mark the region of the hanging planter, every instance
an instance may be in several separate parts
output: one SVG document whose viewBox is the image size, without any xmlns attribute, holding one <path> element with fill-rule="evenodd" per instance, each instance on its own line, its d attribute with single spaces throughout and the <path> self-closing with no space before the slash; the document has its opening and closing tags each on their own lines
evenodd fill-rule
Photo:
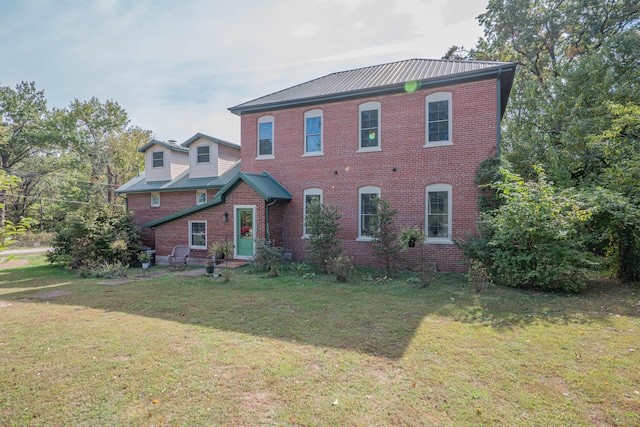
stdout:
<svg viewBox="0 0 640 427">
<path fill-rule="evenodd" d="M 407 228 L 402 228 L 398 237 L 402 250 L 406 250 L 409 248 L 415 247 L 417 241 L 424 242 L 425 238 L 425 235 L 422 229 L 418 227 L 409 227 Z"/>
</svg>

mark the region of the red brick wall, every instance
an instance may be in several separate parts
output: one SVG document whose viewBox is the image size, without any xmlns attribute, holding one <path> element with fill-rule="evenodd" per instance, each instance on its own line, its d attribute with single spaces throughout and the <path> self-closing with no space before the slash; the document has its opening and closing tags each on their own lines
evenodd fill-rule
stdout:
<svg viewBox="0 0 640 427">
<path fill-rule="evenodd" d="M 488 80 L 416 92 L 274 111 L 267 114 L 274 116 L 274 160 L 255 160 L 257 119 L 267 113 L 242 115 L 242 171 L 260 173 L 265 169 L 294 195 L 283 214 L 282 244 L 298 260 L 305 259 L 306 253 L 302 239 L 303 191 L 308 188 L 322 188 L 324 203 L 340 207 L 343 249 L 357 264 L 374 265 L 378 262 L 373 253 L 371 242 L 356 242 L 358 226 L 358 188 L 365 186 L 381 187 L 381 196 L 397 209 L 396 223 L 400 226 L 425 225 L 425 186 L 440 183 L 453 185 L 452 228 L 454 238 L 466 239 L 467 233 L 474 233 L 476 229 L 478 191 L 473 182 L 477 165 L 488 157 L 497 155 L 496 81 Z M 425 96 L 435 92 L 452 92 L 452 127 L 453 145 L 425 148 Z M 380 141 L 382 151 L 358 153 L 358 105 L 370 101 L 381 102 Z M 303 157 L 304 112 L 316 108 L 323 109 L 323 156 Z M 453 245 L 431 244 L 424 247 L 426 259 L 435 262 L 440 270 L 461 271 L 461 252 Z M 419 258 L 419 247 L 403 255 L 404 259 Z"/>
<path fill-rule="evenodd" d="M 129 210 L 134 212 L 134 217 L 137 223 L 140 225 L 180 211 L 196 205 L 196 190 L 190 190 L 188 191 L 160 192 L 160 207 L 151 207 L 150 193 L 135 193 L 126 195 L 128 208 Z M 144 227 L 142 230 L 142 236 L 143 244 L 150 247 L 155 248 L 155 231 Z M 211 200 L 219 190 L 211 189 L 207 191 L 207 200 Z"/>
<path fill-rule="evenodd" d="M 246 183 L 241 183 L 226 197 L 226 203 L 189 215 L 156 227 L 155 234 L 156 238 L 155 247 L 157 256 L 165 256 L 170 254 L 173 247 L 188 244 L 189 234 L 189 221 L 207 221 L 207 244 L 220 241 L 234 241 L 234 206 L 255 206 L 254 235 L 256 239 L 265 239 L 265 200 L 259 195 Z M 278 234 L 278 224 L 282 222 L 282 206 L 277 204 L 269 207 L 269 215 L 272 220 L 272 227 L 276 227 L 274 234 Z M 206 258 L 208 255 L 206 250 L 192 250 L 190 255 L 194 258 Z M 225 211 L 230 219 L 225 224 L 223 220 Z"/>
</svg>

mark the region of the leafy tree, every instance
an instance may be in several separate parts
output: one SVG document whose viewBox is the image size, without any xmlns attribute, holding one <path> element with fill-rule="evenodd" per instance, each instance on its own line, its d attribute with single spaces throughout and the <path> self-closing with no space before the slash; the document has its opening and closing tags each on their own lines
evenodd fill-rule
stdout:
<svg viewBox="0 0 640 427">
<path fill-rule="evenodd" d="M 79 210 L 72 213 L 61 223 L 56 231 L 52 244 L 53 250 L 47 253 L 47 259 L 52 263 L 56 262 L 75 267 L 90 267 L 100 263 L 114 264 L 118 262 L 126 266 L 134 258 L 141 247 L 139 226 L 134 222 L 132 215 L 120 206 L 102 204 L 95 200 L 94 203 L 82 206 Z"/>
<path fill-rule="evenodd" d="M 397 212 L 386 200 L 376 197 L 373 202 L 375 207 L 375 211 L 371 218 L 370 227 L 370 234 L 374 243 L 374 250 L 381 260 L 385 268 L 386 275 L 391 276 L 394 262 L 400 250 L 400 244 L 398 238 L 399 233 L 394 221 Z"/>
<path fill-rule="evenodd" d="M 32 220 L 29 218 L 21 218 L 18 222 L 6 221 L 0 225 L 0 252 L 6 249 L 10 245 L 15 242 L 15 236 L 22 235 L 29 229 L 32 224 Z M 6 191 L 13 185 L 19 182 L 19 177 L 7 175 L 3 170 L 0 170 L 0 191 Z M 6 258 L 1 258 L 0 261 L 6 260 Z M 0 208 L 4 207 L 0 202 Z"/>
<path fill-rule="evenodd" d="M 337 258 L 341 253 L 340 242 L 338 238 L 338 233 L 341 229 L 339 222 L 341 218 L 338 208 L 325 205 L 315 200 L 308 204 L 306 210 L 307 214 L 306 219 L 306 229 L 309 236 L 310 249 L 309 250 L 314 260 L 319 263 L 326 274 L 330 273 L 333 260 Z"/>
</svg>

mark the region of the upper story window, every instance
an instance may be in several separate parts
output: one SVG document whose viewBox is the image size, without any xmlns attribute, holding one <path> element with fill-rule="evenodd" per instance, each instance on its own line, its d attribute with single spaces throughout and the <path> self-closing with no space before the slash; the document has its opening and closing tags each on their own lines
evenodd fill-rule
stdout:
<svg viewBox="0 0 640 427">
<path fill-rule="evenodd" d="M 452 134 L 452 94 L 448 92 L 439 92 L 430 95 L 425 98 L 426 105 L 426 138 L 425 147 L 434 146 L 450 145 L 453 143 Z"/>
<path fill-rule="evenodd" d="M 315 202 L 322 203 L 322 189 L 316 188 L 313 188 L 304 190 L 304 214 L 303 219 L 304 217 L 303 228 L 303 238 L 308 237 L 308 233 L 306 227 L 307 210 L 307 206 L 311 203 Z"/>
<path fill-rule="evenodd" d="M 358 151 L 379 151 L 380 149 L 380 106 L 380 102 L 367 102 L 367 103 L 359 105 L 359 140 Z"/>
<path fill-rule="evenodd" d="M 323 111 L 318 109 L 315 110 L 308 111 L 304 114 L 305 124 L 305 142 L 304 155 L 323 155 L 323 140 L 322 127 Z"/>
<path fill-rule="evenodd" d="M 209 163 L 210 161 L 210 146 L 206 145 L 202 146 L 198 146 L 197 149 L 197 163 Z"/>
<path fill-rule="evenodd" d="M 451 223 L 452 207 L 452 186 L 447 184 L 434 184 L 426 187 L 426 205 L 427 243 L 452 243 Z"/>
<path fill-rule="evenodd" d="M 152 192 L 150 197 L 151 201 L 150 205 L 152 206 L 150 207 L 159 207 L 160 205 L 160 193 L 158 192 Z"/>
<path fill-rule="evenodd" d="M 197 205 L 208 202 L 207 201 L 207 191 L 205 190 L 197 190 L 196 193 L 196 203 Z"/>
<path fill-rule="evenodd" d="M 376 201 L 380 196 L 380 188 L 369 186 L 360 188 L 358 192 L 359 199 L 358 208 L 358 215 L 359 219 L 358 226 L 358 240 L 371 240 L 371 219 L 377 210 L 377 205 Z"/>
<path fill-rule="evenodd" d="M 274 148 L 273 146 L 274 142 L 273 138 L 274 124 L 274 120 L 273 116 L 266 116 L 258 118 L 258 143 L 257 145 L 258 149 L 257 158 L 273 158 L 274 154 Z"/>
<path fill-rule="evenodd" d="M 157 167 L 163 167 L 164 165 L 164 152 L 162 151 L 152 152 L 152 165 L 154 168 Z"/>
</svg>

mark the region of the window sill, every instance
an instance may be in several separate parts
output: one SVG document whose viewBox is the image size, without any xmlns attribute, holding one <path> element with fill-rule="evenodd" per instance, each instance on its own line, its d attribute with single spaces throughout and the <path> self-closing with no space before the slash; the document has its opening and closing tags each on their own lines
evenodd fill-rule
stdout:
<svg viewBox="0 0 640 427">
<path fill-rule="evenodd" d="M 254 159 L 257 160 L 271 160 L 275 159 L 275 156 L 273 155 L 265 155 L 261 156 L 258 156 Z"/>
<path fill-rule="evenodd" d="M 449 141 L 438 141 L 436 142 L 431 142 L 427 143 L 422 147 L 426 148 L 435 147 L 445 146 L 449 146 L 454 145 L 453 142 Z"/>
<path fill-rule="evenodd" d="M 379 152 L 383 150 L 379 147 L 368 147 L 366 148 L 360 148 L 355 152 L 360 153 L 375 152 Z"/>
<path fill-rule="evenodd" d="M 357 238 L 356 241 L 361 242 L 369 242 L 373 241 L 373 238 L 364 236 L 361 236 Z"/>
<path fill-rule="evenodd" d="M 302 156 L 303 157 L 311 157 L 318 156 L 322 156 L 325 154 L 321 151 L 317 152 L 304 153 Z"/>
<path fill-rule="evenodd" d="M 207 247 L 205 246 L 189 246 L 190 249 L 197 250 L 207 250 Z"/>
<path fill-rule="evenodd" d="M 452 245 L 455 243 L 449 238 L 427 238 L 424 244 L 443 244 Z"/>
</svg>

